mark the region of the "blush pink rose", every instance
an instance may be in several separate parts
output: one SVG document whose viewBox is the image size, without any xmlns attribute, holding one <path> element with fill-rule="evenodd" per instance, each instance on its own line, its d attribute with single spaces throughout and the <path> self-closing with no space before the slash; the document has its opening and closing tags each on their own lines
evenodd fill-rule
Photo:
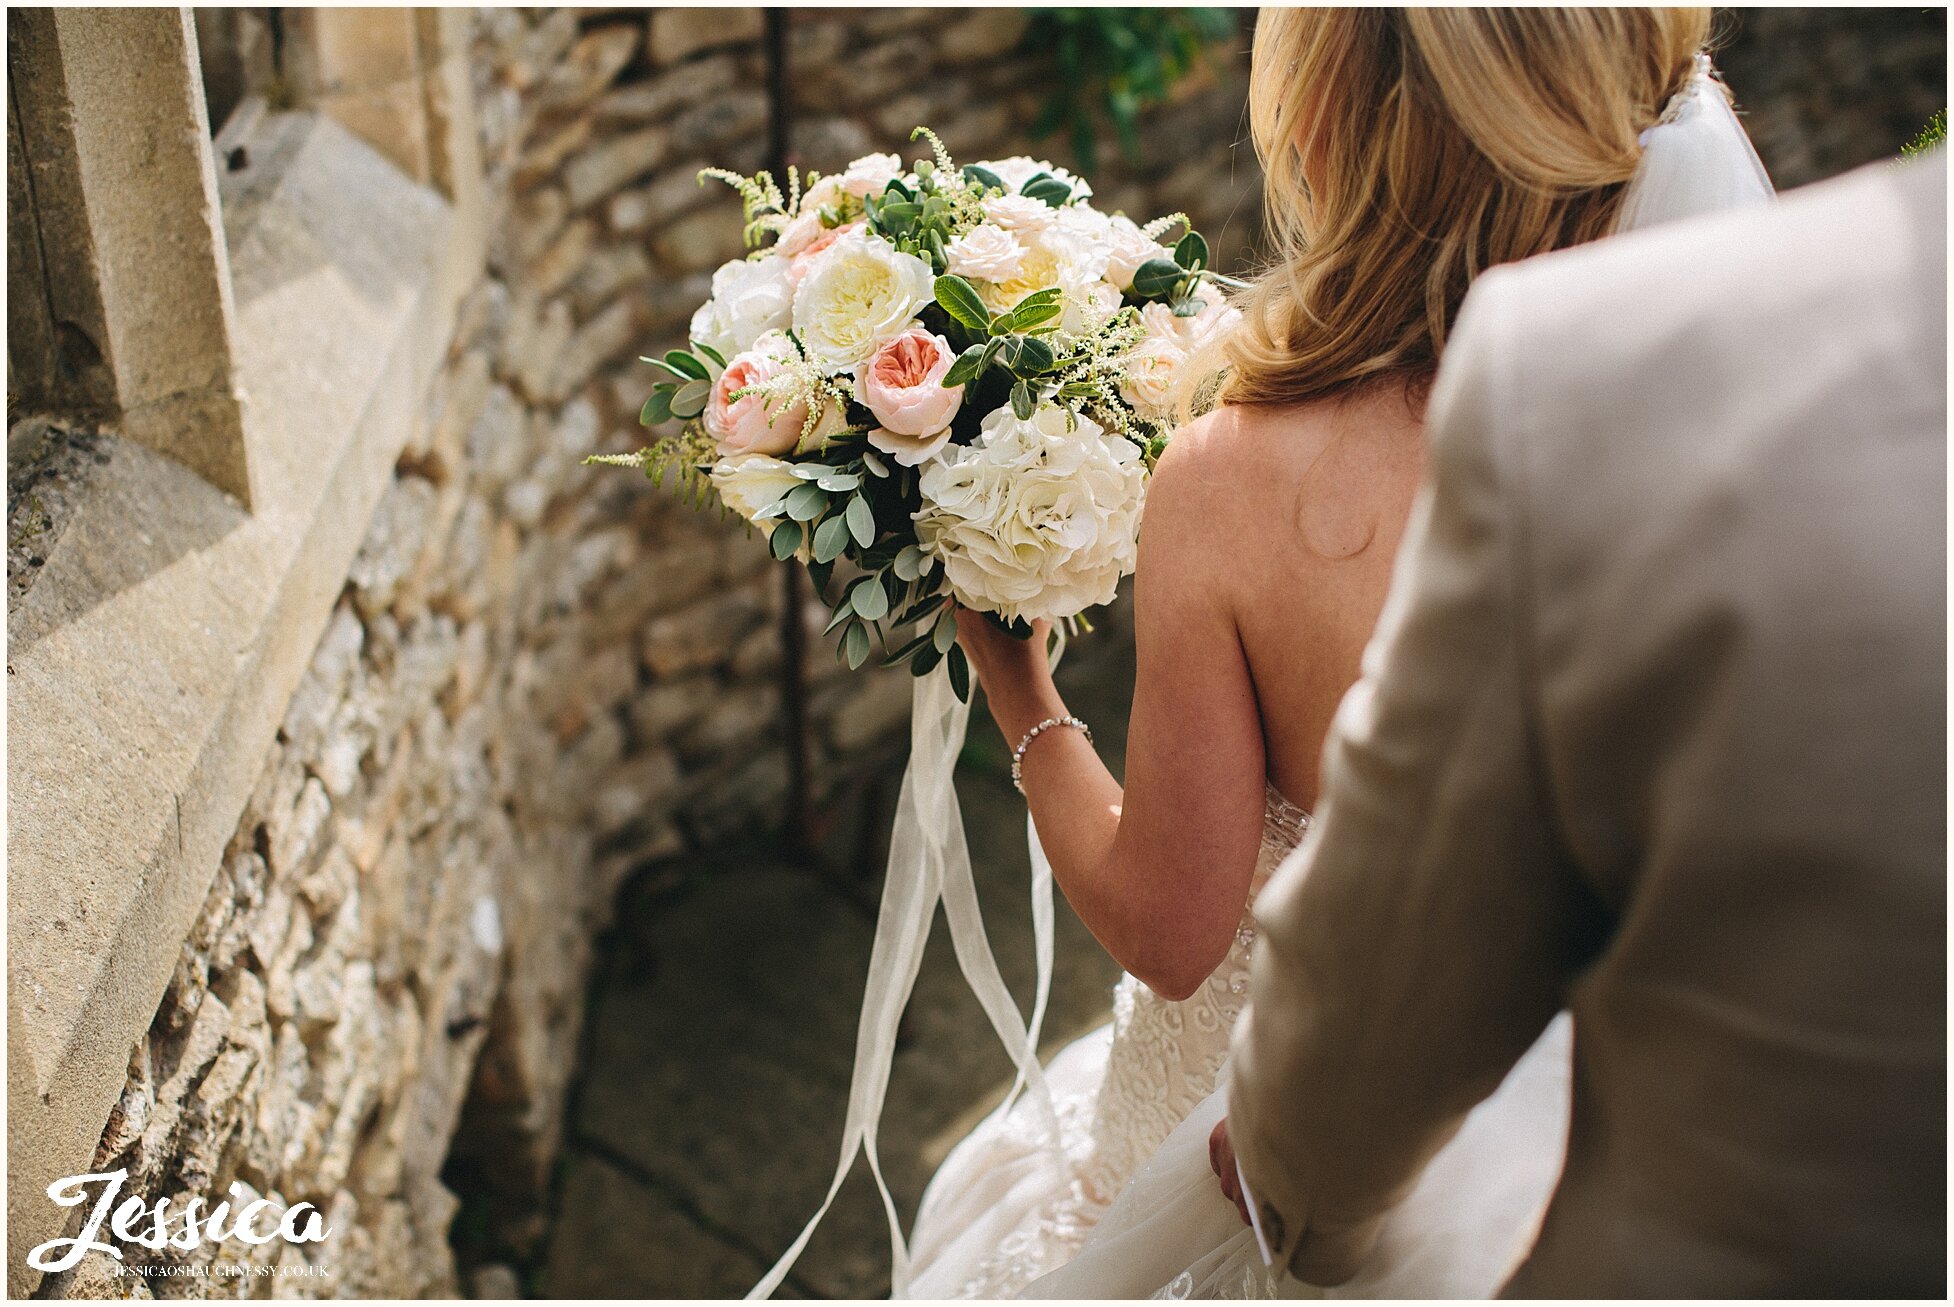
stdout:
<svg viewBox="0 0 1954 1307">
<path fill-rule="evenodd" d="M 912 466 L 935 452 L 947 438 L 949 426 L 962 405 L 963 386 L 945 387 L 942 381 L 957 357 L 945 339 L 916 325 L 884 343 L 855 372 L 855 397 L 873 413 L 882 430 L 870 433 L 871 444 L 895 456 L 903 464 Z"/>
<path fill-rule="evenodd" d="M 790 287 L 797 288 L 809 273 L 820 256 L 843 237 L 865 227 L 865 221 L 855 221 L 832 228 L 823 228 L 791 256 L 786 275 Z"/>
<path fill-rule="evenodd" d="M 794 451 L 807 416 L 807 406 L 804 400 L 785 402 L 776 399 L 770 412 L 768 395 L 756 392 L 735 398 L 735 392 L 767 382 L 785 371 L 786 363 L 764 338 L 755 348 L 733 358 L 712 388 L 704 416 L 707 430 L 716 440 L 720 454 L 729 457 L 753 453 L 779 455 Z"/>
</svg>

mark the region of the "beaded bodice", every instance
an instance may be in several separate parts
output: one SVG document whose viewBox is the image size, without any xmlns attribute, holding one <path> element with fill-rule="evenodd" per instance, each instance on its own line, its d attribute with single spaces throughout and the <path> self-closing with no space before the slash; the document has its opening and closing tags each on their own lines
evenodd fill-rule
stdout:
<svg viewBox="0 0 1954 1307">
<path fill-rule="evenodd" d="M 1179 1002 L 1163 999 L 1129 974 L 1115 985 L 1112 1028 L 1088 1039 L 1109 1037 L 1102 1074 L 1086 1084 L 1065 1083 L 1068 1077 L 1054 1077 L 1054 1101 L 1062 1134 L 1062 1170 L 1047 1177 L 1047 1189 L 955 1292 L 959 1298 L 1010 1298 L 1077 1251 L 1111 1201 L 1168 1136 L 1213 1090 L 1228 1054 L 1233 1025 L 1246 1003 L 1254 928 L 1247 905 L 1227 956 L 1193 995 Z M 1251 884 L 1249 904 L 1284 858 L 1299 845 L 1310 817 L 1269 787 L 1263 835 Z M 1022 1105 L 998 1125 L 1006 1155 L 1038 1154 L 1036 1118 Z"/>
<path fill-rule="evenodd" d="M 1256 933 L 1249 907 L 1279 863 L 1299 845 L 1310 817 L 1270 786 L 1267 790 L 1264 828 L 1247 906 L 1227 956 L 1194 993 L 1181 1002 L 1162 998 L 1133 976 L 1124 974 L 1115 989 L 1112 1046 L 1094 1120 L 1095 1156 L 1087 1178 L 1108 1202 L 1184 1118 L 1215 1089 L 1219 1073 L 1227 1057 L 1234 1024 L 1248 1000 L 1250 954 Z"/>
</svg>

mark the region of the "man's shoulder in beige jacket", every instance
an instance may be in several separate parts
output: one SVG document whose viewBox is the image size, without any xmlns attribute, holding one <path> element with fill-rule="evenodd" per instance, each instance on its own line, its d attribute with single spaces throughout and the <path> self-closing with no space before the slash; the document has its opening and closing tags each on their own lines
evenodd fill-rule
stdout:
<svg viewBox="0 0 1954 1307">
<path fill-rule="evenodd" d="M 1230 1132 L 1283 1260 L 1306 1279 L 1332 1284 L 1360 1266 L 1385 1211 L 1562 1007 L 1575 1014 L 1575 1090 L 1567 1164 L 1534 1250 L 1507 1289 L 1511 1295 L 1940 1295 L 1945 1277 L 1946 163 L 1942 158 L 1863 171 L 1759 209 L 1662 227 L 1488 273 L 1470 295 L 1431 402 L 1432 461 L 1377 634 L 1326 748 L 1325 787 L 1311 838 L 1264 892 L 1252 1007 L 1236 1037 Z"/>
</svg>

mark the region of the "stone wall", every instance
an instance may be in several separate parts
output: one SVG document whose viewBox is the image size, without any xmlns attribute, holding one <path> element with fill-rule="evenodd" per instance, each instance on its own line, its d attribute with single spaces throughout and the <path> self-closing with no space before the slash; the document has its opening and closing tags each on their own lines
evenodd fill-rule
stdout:
<svg viewBox="0 0 1954 1307">
<path fill-rule="evenodd" d="M 229 1185 L 323 1209 L 335 1234 L 310 1250 L 325 1278 L 113 1278 L 99 1261 L 45 1286 L 46 1294 L 446 1296 L 460 1291 L 448 1234 L 457 1205 L 442 1172 L 483 1187 L 505 1245 L 541 1234 L 524 1216 L 547 1190 L 579 1033 L 591 943 L 631 870 L 780 822 L 790 778 L 782 711 L 789 694 L 805 695 L 813 798 L 895 755 L 909 695 L 905 674 L 844 674 L 817 633 L 821 610 L 804 598 L 809 650 L 805 686 L 783 660 L 784 575 L 745 528 L 617 470 L 581 467 L 586 453 L 634 448 L 647 373 L 635 356 L 677 343 L 715 265 L 738 252 L 738 204 L 729 191 L 696 183 L 699 166 L 759 167 L 767 152 L 766 34 L 760 10 L 493 10 L 477 13 L 472 64 L 492 223 L 488 274 L 465 301 L 424 431 L 401 457 L 149 1031 L 131 1052 L 128 1083 L 102 1137 L 95 1169 L 129 1168 L 131 1189 L 147 1195 L 222 1194 Z M 908 128 L 927 121 L 964 157 L 1025 151 L 1034 73 L 996 63 L 1024 34 L 1017 11 L 798 11 L 786 35 L 789 139 L 798 163 L 830 169 L 871 148 L 909 151 Z M 1106 200 L 1150 213 L 1186 209 L 1230 252 L 1253 228 L 1253 160 L 1228 161 L 1242 96 L 1239 56 L 1195 78 L 1149 134 L 1149 158 L 1101 170 Z M 264 1256 L 305 1271 L 301 1250 L 279 1243 L 186 1256 Z"/>
</svg>

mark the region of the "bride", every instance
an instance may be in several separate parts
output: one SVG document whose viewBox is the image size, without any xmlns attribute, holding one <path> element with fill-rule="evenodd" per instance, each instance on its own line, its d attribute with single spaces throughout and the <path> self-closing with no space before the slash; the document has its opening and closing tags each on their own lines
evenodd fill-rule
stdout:
<svg viewBox="0 0 1954 1307">
<path fill-rule="evenodd" d="M 1255 38 L 1250 111 L 1279 259 L 1241 299 L 1242 323 L 1218 347 L 1229 370 L 1218 409 L 1178 432 L 1152 480 L 1136 581 L 1137 677 L 1122 790 L 1054 690 L 1040 638 L 1021 643 L 974 619 L 959 629 L 1004 740 L 1015 746 L 1038 840 L 1076 913 L 1124 968 L 1111 1023 L 1060 1051 L 1047 1070 L 1063 1138 L 1053 1151 L 1028 1100 L 995 1111 L 951 1152 L 924 1194 L 911 1251 L 914 1297 L 1234 1295 L 1309 1291 L 1268 1273 L 1206 1164 L 1231 1028 L 1247 999 L 1254 894 L 1307 829 L 1325 736 L 1380 611 L 1424 460 L 1420 413 L 1450 326 L 1475 275 L 1485 268 L 1601 237 L 1622 227 L 1651 127 L 1690 114 L 1730 113 L 1699 52 L 1708 34 L 1708 9 L 1264 9 Z M 1526 1250 L 1561 1164 L 1567 1109 L 1570 1030 L 1563 1016 L 1437 1159 L 1353 1290 L 1385 1296 L 1490 1296 Z M 1748 189 L 1769 194 L 1759 166 Z"/>
</svg>

